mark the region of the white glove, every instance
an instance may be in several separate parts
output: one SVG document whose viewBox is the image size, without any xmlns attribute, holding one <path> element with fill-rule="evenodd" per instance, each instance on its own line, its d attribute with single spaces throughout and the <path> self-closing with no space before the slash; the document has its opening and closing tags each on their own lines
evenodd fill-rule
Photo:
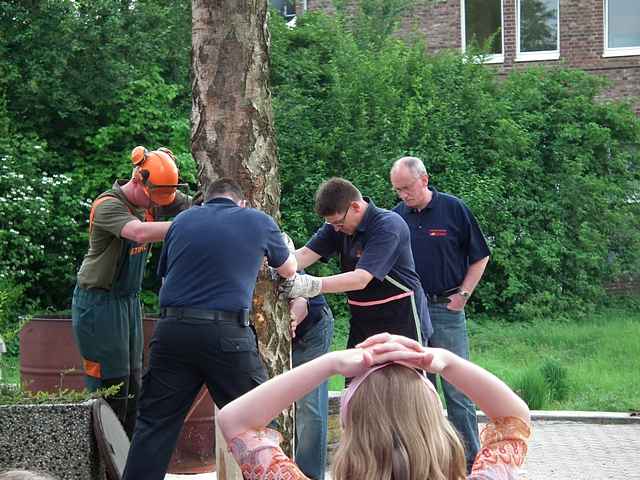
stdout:
<svg viewBox="0 0 640 480">
<path fill-rule="evenodd" d="M 322 278 L 304 274 L 302 275 L 296 274 L 293 278 L 283 281 L 279 288 L 280 292 L 290 298 L 304 297 L 309 298 L 315 297 L 321 293 L 322 285 Z"/>
</svg>

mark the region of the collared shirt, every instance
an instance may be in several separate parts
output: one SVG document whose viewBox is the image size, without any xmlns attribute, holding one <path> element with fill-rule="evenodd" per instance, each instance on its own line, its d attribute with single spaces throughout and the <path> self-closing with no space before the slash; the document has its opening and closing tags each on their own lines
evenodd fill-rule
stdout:
<svg viewBox="0 0 640 480">
<path fill-rule="evenodd" d="M 490 251 L 478 223 L 469 208 L 458 197 L 438 192 L 435 188 L 429 187 L 432 197 L 428 205 L 420 211 L 407 207 L 404 202 L 399 203 L 394 209 L 407 223 L 411 232 L 411 243 L 417 271 L 421 279 L 424 291 L 430 294 L 436 294 L 461 285 L 466 275 L 469 265 L 490 255 Z"/>
<path fill-rule="evenodd" d="M 188 307 L 235 312 L 251 308 L 253 293 L 258 273 L 266 255 L 269 265 L 275 268 L 282 266 L 290 254 L 275 221 L 268 215 L 255 209 L 238 207 L 232 200 L 225 198 L 216 198 L 201 206 L 196 206 L 178 215 L 173 222 L 166 236 L 158 267 L 158 274 L 165 278 L 160 293 L 160 307 Z"/>
<path fill-rule="evenodd" d="M 343 232 L 338 232 L 330 225 L 326 224 L 318 230 L 306 245 L 309 249 L 326 258 L 338 255 L 343 272 L 353 271 L 357 268 L 365 270 L 381 283 L 388 275 L 414 291 L 416 303 L 421 321 L 423 332 L 430 333 L 430 324 L 426 301 L 415 266 L 410 243 L 410 234 L 407 225 L 399 215 L 388 210 L 376 207 L 371 199 L 364 197 L 369 204 L 361 221 L 353 235 L 348 235 Z M 358 301 L 379 300 L 371 297 L 375 290 L 373 280 L 364 290 L 347 292 L 348 298 Z"/>
</svg>

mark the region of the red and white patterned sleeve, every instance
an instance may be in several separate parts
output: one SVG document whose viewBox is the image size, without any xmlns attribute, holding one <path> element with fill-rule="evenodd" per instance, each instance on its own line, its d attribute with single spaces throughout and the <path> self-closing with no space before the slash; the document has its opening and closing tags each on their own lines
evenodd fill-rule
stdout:
<svg viewBox="0 0 640 480">
<path fill-rule="evenodd" d="M 310 480 L 300 470 L 294 462 L 285 455 L 280 446 L 282 438 L 279 432 L 267 428 L 260 430 L 250 430 L 236 437 L 229 442 L 229 449 L 240 466 L 244 480 Z"/>
<path fill-rule="evenodd" d="M 531 435 L 531 426 L 520 418 L 512 417 L 506 417 L 493 420 L 484 427 L 481 433 L 481 448 L 476 457 L 469 480 L 510 480 L 523 478 L 520 474 L 520 468 L 526 459 L 528 441 Z"/>
</svg>

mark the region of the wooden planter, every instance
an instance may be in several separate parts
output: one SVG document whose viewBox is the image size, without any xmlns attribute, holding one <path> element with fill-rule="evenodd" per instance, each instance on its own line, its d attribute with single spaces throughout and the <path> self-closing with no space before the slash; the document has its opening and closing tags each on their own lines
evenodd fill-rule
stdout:
<svg viewBox="0 0 640 480">
<path fill-rule="evenodd" d="M 82 403 L 58 404 L 0 405 L 0 470 L 11 469 L 32 469 L 49 473 L 61 479 L 96 480 L 106 480 L 105 465 L 101 459 L 93 432 L 92 415 L 92 407 L 95 400 L 90 400 Z"/>
</svg>

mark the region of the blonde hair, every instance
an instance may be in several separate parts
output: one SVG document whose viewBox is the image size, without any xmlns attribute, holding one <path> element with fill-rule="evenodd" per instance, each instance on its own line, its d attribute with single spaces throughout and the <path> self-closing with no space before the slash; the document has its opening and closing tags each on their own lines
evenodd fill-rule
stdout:
<svg viewBox="0 0 640 480">
<path fill-rule="evenodd" d="M 462 480 L 466 478 L 466 470 L 463 446 L 456 432 L 444 416 L 440 407 L 434 400 L 419 377 L 404 366 L 391 365 L 371 374 L 359 387 L 350 401 L 343 433 L 332 467 L 332 479 L 337 480 Z"/>
</svg>

